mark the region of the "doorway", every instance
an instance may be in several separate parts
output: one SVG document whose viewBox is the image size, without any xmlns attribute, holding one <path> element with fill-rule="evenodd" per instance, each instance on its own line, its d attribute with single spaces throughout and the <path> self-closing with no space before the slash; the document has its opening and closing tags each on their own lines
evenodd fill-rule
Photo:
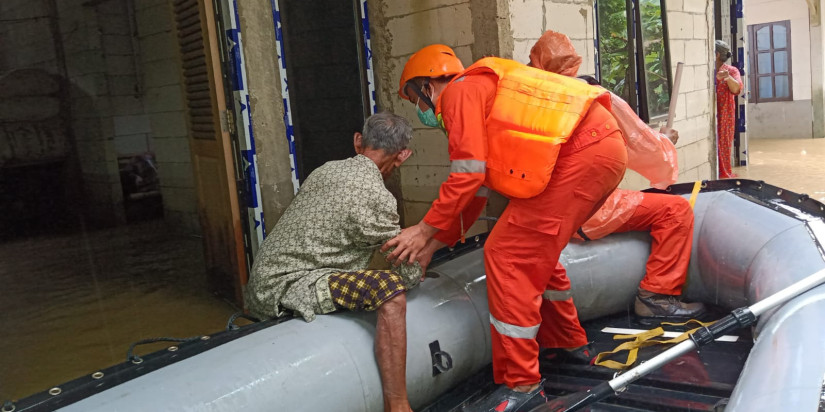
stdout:
<svg viewBox="0 0 825 412">
<path fill-rule="evenodd" d="M 279 5 L 283 38 L 283 50 L 295 138 L 295 153 L 299 180 L 303 182 L 312 171 L 326 162 L 350 157 L 355 154 L 352 144 L 353 133 L 361 131 L 364 120 L 371 112 L 362 21 L 360 15 L 361 1 L 319 0 L 315 1 L 280 1 Z"/>
</svg>

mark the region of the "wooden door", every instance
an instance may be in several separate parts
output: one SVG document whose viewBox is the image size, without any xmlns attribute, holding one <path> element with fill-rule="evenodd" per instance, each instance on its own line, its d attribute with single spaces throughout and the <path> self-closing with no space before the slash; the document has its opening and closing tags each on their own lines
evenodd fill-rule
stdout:
<svg viewBox="0 0 825 412">
<path fill-rule="evenodd" d="M 212 0 L 174 0 L 174 9 L 182 61 L 189 131 L 190 150 L 197 193 L 199 217 L 202 231 L 209 282 L 209 287 L 220 296 L 230 299 L 242 306 L 242 285 L 246 283 L 247 275 L 243 249 L 243 236 L 229 129 L 231 123 L 228 119 L 214 7 Z"/>
</svg>

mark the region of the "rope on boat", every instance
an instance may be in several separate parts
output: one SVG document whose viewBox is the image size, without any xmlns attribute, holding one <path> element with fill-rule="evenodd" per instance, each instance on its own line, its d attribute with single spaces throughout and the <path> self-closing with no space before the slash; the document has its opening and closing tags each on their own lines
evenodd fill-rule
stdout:
<svg viewBox="0 0 825 412">
<path fill-rule="evenodd" d="M 182 343 L 195 341 L 203 339 L 201 335 L 196 336 L 185 338 L 161 337 L 145 339 L 135 342 L 131 344 L 127 352 L 127 361 L 137 364 L 142 362 L 143 360 L 140 356 L 133 354 L 135 347 L 145 344 L 160 342 L 178 342 Z"/>
<path fill-rule="evenodd" d="M 239 318 L 246 319 L 255 323 L 260 322 L 260 319 L 253 317 L 242 312 L 235 312 L 229 319 L 227 323 L 226 330 L 229 331 L 236 330 L 241 327 L 235 324 L 234 325 L 234 321 Z"/>
</svg>

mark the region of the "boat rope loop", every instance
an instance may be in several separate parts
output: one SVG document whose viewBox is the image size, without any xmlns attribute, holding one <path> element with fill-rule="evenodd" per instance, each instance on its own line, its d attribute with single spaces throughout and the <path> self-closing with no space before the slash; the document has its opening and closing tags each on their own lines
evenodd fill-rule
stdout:
<svg viewBox="0 0 825 412">
<path fill-rule="evenodd" d="M 634 364 L 637 359 L 639 349 L 650 346 L 664 344 L 673 344 L 681 342 L 687 339 L 690 335 L 694 331 L 712 324 L 714 322 L 703 322 L 693 319 L 681 323 L 662 322 L 661 325 L 676 326 L 687 326 L 690 324 L 700 325 L 689 330 L 672 339 L 655 339 L 664 334 L 664 330 L 662 326 L 643 332 L 637 334 L 627 335 L 615 335 L 613 340 L 619 340 L 634 339 L 630 341 L 622 343 L 613 350 L 599 353 L 594 360 L 595 365 L 601 366 L 613 369 L 625 369 Z M 625 362 L 621 362 L 609 359 L 605 359 L 623 351 L 628 351 L 627 359 Z"/>
<path fill-rule="evenodd" d="M 240 329 L 240 326 L 234 323 L 236 319 L 241 318 L 248 320 L 254 323 L 260 322 L 260 319 L 246 314 L 242 312 L 235 312 L 229 319 L 227 323 L 226 330 L 231 331 Z"/>
<path fill-rule="evenodd" d="M 185 338 L 161 337 L 151 338 L 138 341 L 131 344 L 127 352 L 127 361 L 134 363 L 141 363 L 143 359 L 140 356 L 133 354 L 135 347 L 140 345 L 158 342 L 182 342 L 180 343 L 196 341 L 202 339 L 201 335 L 196 336 Z"/>
</svg>

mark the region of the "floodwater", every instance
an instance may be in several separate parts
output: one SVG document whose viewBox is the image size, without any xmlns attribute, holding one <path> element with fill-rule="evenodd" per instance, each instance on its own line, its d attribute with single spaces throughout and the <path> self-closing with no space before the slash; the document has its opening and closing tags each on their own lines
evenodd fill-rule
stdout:
<svg viewBox="0 0 825 412">
<path fill-rule="evenodd" d="M 171 235 L 160 220 L 81 234 L 38 237 L 0 244 L 0 329 L 5 333 L 0 342 L 0 400 L 19 399 L 67 381 L 124 361 L 130 343 L 154 337 L 187 337 L 217 332 L 224 328 L 228 319 L 237 309 L 207 292 L 201 239 L 189 236 Z M 135 353 L 144 354 L 173 344 L 159 343 L 138 348 Z"/>
<path fill-rule="evenodd" d="M 751 139 L 749 143 L 749 166 L 734 168 L 734 172 L 744 179 L 763 180 L 767 183 L 795 192 L 807 194 L 812 198 L 825 203 L 825 139 Z"/>
<path fill-rule="evenodd" d="M 124 361 L 131 342 L 153 337 L 186 337 L 213 333 L 222 330 L 236 308 L 207 292 L 201 239 L 169 234 L 160 220 L 87 233 L 32 238 L 0 244 L 0 329 L 5 333 L 0 342 L 0 400 L 19 399 L 67 381 Z M 825 201 L 825 139 L 812 140 L 754 140 L 750 142 L 750 165 L 733 169 L 743 178 L 759 180 Z M 141 354 L 168 347 L 170 343 L 156 343 L 137 350 Z"/>
</svg>

